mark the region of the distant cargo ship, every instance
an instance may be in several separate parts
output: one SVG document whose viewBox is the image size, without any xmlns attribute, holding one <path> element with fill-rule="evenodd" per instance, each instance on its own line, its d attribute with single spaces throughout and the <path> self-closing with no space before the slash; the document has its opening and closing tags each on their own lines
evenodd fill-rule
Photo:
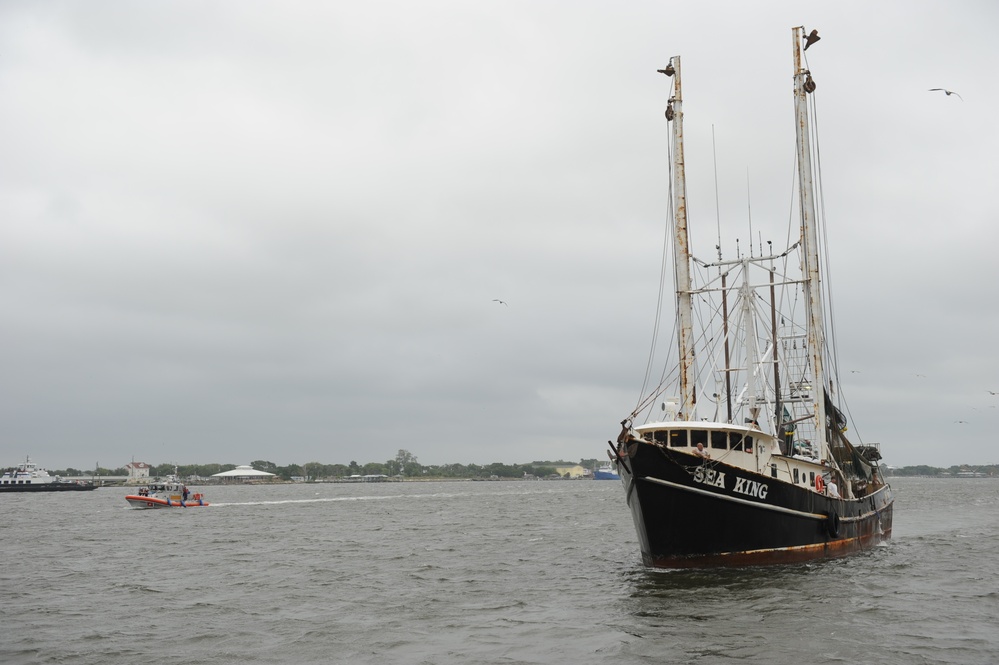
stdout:
<svg viewBox="0 0 999 665">
<path fill-rule="evenodd" d="M 614 468 L 609 464 L 605 464 L 593 470 L 593 480 L 620 480 L 620 476 Z"/>
</svg>

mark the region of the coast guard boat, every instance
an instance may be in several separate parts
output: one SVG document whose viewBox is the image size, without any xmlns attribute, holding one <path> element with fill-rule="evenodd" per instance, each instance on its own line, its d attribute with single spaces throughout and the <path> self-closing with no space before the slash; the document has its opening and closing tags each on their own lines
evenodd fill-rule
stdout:
<svg viewBox="0 0 999 665">
<path fill-rule="evenodd" d="M 209 506 L 201 493 L 191 493 L 185 485 L 174 477 L 169 477 L 166 482 L 150 484 L 139 489 L 137 494 L 124 497 L 132 507 L 139 509 L 174 508 L 187 508 Z"/>
</svg>

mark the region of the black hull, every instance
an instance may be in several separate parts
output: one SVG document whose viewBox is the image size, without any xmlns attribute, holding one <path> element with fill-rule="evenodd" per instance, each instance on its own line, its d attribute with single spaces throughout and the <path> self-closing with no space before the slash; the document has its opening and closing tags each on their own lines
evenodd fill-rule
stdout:
<svg viewBox="0 0 999 665">
<path fill-rule="evenodd" d="M 96 485 L 88 484 L 66 483 L 47 483 L 43 484 L 5 485 L 0 485 L 0 493 L 27 492 L 53 492 L 76 491 L 90 491 L 96 489 Z"/>
<path fill-rule="evenodd" d="M 866 550 L 891 537 L 893 497 L 888 485 L 857 500 L 834 499 L 803 487 L 712 460 L 703 460 L 690 454 L 654 445 L 640 444 L 630 448 L 635 452 L 618 464 L 646 566 L 669 568 L 761 565 L 798 562 L 843 556 Z"/>
</svg>

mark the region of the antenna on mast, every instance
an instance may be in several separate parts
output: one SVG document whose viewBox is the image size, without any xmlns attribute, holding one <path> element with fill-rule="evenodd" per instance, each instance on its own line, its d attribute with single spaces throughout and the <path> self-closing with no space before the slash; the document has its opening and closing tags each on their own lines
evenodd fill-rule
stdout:
<svg viewBox="0 0 999 665">
<path fill-rule="evenodd" d="M 749 169 L 747 166 L 747 209 L 749 228 L 749 236 L 750 256 L 753 257 L 752 236 L 752 229 L 751 202 L 751 197 L 750 180 Z"/>
<path fill-rule="evenodd" d="M 717 234 L 718 238 L 716 246 L 717 254 L 719 262 L 722 261 L 721 239 L 720 218 L 720 209 L 718 187 L 717 162 L 714 125 L 712 123 L 712 141 L 713 157 L 714 179 L 716 202 L 716 216 Z"/>
</svg>

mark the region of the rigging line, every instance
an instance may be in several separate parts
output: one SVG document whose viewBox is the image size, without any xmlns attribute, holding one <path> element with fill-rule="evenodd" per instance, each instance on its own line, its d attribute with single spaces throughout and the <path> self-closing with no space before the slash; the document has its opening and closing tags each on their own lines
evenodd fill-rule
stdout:
<svg viewBox="0 0 999 665">
<path fill-rule="evenodd" d="M 675 221 L 673 217 L 673 153 L 674 147 L 668 137 L 667 141 L 668 171 L 668 205 L 667 222 L 665 229 L 660 270 L 660 278 L 657 299 L 657 304 L 653 332 L 645 374 L 636 407 L 635 413 L 639 412 L 639 405 L 641 405 L 650 381 L 660 327 L 666 278 L 666 268 L 668 260 L 669 241 L 671 228 Z M 669 121 L 667 121 L 667 130 L 669 127 Z M 672 133 L 668 131 L 668 136 Z"/>
<path fill-rule="evenodd" d="M 818 221 L 822 237 L 822 261 L 824 269 L 825 284 L 823 289 L 824 303 L 828 313 L 828 322 L 829 338 L 825 352 L 829 360 L 836 383 L 836 390 L 833 395 L 838 395 L 840 380 L 838 361 L 838 346 L 837 342 L 832 290 L 832 276 L 829 252 L 828 231 L 828 226 L 824 203 L 824 193 L 822 189 L 821 162 L 818 133 L 817 103 L 813 93 L 810 98 L 812 122 L 813 142 L 813 150 L 817 176 L 813 185 L 815 189 L 821 215 Z M 838 398 L 833 403 L 839 403 Z"/>
<path fill-rule="evenodd" d="M 863 439 L 856 429 L 856 423 L 849 408 L 849 404 L 845 397 L 840 377 L 838 341 L 834 302 L 833 296 L 831 263 L 829 258 L 828 225 L 821 174 L 821 154 L 819 142 L 817 138 L 814 143 L 819 176 L 817 180 L 818 196 L 822 218 L 822 228 L 824 256 L 826 266 L 826 299 L 829 309 L 830 344 L 833 357 L 832 365 L 836 379 L 837 387 L 835 405 L 846 413 L 850 422 L 855 428 L 854 434 L 859 444 L 863 445 Z M 815 131 L 818 135 L 817 101 L 812 100 Z"/>
<path fill-rule="evenodd" d="M 797 226 L 798 231 L 797 235 L 799 243 L 802 239 L 802 234 L 800 224 L 795 224 L 795 205 L 797 193 L 797 146 L 792 146 L 793 152 L 791 163 L 791 169 L 792 183 L 790 189 L 791 194 L 790 199 L 790 205 L 787 230 L 787 237 L 785 242 L 785 246 L 791 246 L 792 231 Z"/>
</svg>

